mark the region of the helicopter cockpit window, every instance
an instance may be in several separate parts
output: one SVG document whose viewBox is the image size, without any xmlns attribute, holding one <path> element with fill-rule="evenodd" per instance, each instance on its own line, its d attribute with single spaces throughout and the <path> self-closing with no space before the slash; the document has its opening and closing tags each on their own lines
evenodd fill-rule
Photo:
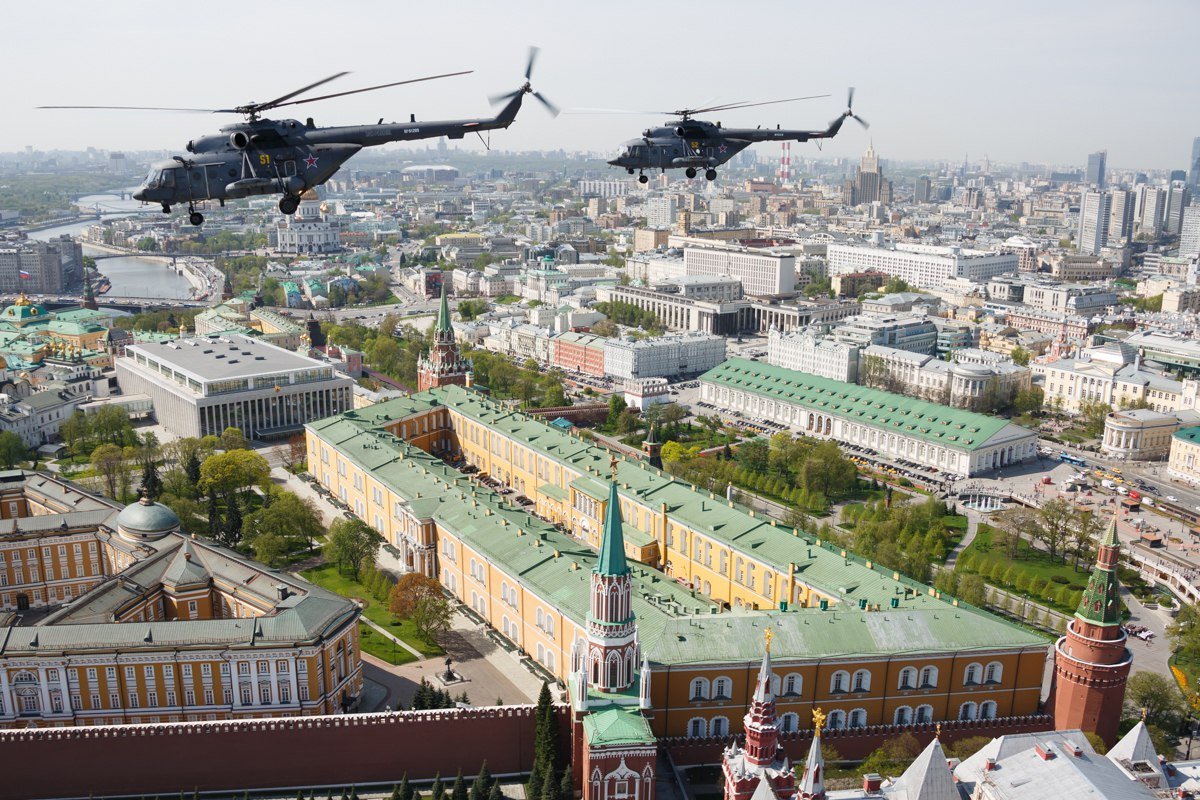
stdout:
<svg viewBox="0 0 1200 800">
<path fill-rule="evenodd" d="M 163 170 L 161 174 L 160 186 L 169 188 L 175 186 L 175 170 L 171 169 Z"/>
<path fill-rule="evenodd" d="M 159 170 L 151 169 L 143 181 L 143 185 L 149 188 L 155 188 L 157 185 L 157 181 Z"/>
</svg>

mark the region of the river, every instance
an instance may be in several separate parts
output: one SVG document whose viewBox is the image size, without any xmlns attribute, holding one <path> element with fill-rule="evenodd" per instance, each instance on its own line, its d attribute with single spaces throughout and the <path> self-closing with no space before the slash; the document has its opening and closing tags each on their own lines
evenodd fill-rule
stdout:
<svg viewBox="0 0 1200 800">
<path fill-rule="evenodd" d="M 170 268 L 170 261 L 158 258 L 137 256 L 120 256 L 97 261 L 99 272 L 108 277 L 112 285 L 108 294 L 114 297 L 132 297 L 174 299 L 188 299 L 192 297 L 191 286 L 187 279 Z M 104 214 L 104 219 L 120 219 L 146 208 L 136 201 L 122 200 L 116 195 L 93 195 L 79 199 L 82 206 L 97 206 L 102 209 L 112 209 L 118 213 Z M 93 219 L 35 231 L 29 234 L 31 239 L 46 240 L 65 234 L 73 235 L 96 223 Z M 102 251 L 85 244 L 82 249 L 85 255 L 107 255 Z"/>
</svg>

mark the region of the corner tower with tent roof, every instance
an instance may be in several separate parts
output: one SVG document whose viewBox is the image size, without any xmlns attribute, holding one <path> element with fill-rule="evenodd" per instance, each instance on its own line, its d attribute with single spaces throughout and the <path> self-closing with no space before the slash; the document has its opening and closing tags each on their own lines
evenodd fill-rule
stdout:
<svg viewBox="0 0 1200 800">
<path fill-rule="evenodd" d="M 429 351 L 418 363 L 418 391 L 450 385 L 470 386 L 472 382 L 471 363 L 461 357 L 451 322 L 448 304 L 446 282 L 442 281 L 439 310 L 433 334 L 433 343 Z"/>
<path fill-rule="evenodd" d="M 1116 515 L 1098 547 L 1097 560 L 1078 608 L 1065 633 L 1055 644 L 1053 698 L 1055 727 L 1059 730 L 1077 729 L 1095 733 L 1110 746 L 1116 741 L 1127 681 L 1133 656 L 1126 647 L 1127 636 L 1120 622 L 1121 606 L 1117 573 L 1120 546 Z"/>
<path fill-rule="evenodd" d="M 774 630 L 766 628 L 764 654 L 751 704 L 744 718 L 745 745 L 732 744 L 724 750 L 722 767 L 724 778 L 724 800 L 793 800 L 797 795 L 796 776 L 779 742 L 780 725 L 777 719 L 770 646 Z M 809 757 L 811 780 L 821 787 L 823 763 L 820 759 L 819 737 L 820 711 L 816 710 L 814 716 L 818 729 Z M 809 780 L 810 776 L 806 771 L 804 779 Z"/>
</svg>

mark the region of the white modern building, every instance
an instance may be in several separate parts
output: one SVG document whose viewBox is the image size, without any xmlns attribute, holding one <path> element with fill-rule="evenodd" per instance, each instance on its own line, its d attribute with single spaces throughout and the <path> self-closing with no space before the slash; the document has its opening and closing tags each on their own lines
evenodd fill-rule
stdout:
<svg viewBox="0 0 1200 800">
<path fill-rule="evenodd" d="M 936 352 L 938 332 L 936 325 L 926 318 L 912 315 L 897 315 L 875 316 L 860 315 L 843 319 L 832 331 L 833 338 L 841 343 L 863 347 L 871 345 L 880 345 L 930 355 Z"/>
<path fill-rule="evenodd" d="M 240 428 L 247 437 L 262 439 L 277 438 L 298 433 L 308 421 L 338 414 L 352 407 L 353 379 L 335 372 L 333 366 L 241 334 L 222 334 L 184 338 L 163 342 L 141 342 L 127 346 L 125 354 L 114 362 L 118 381 L 123 393 L 148 395 L 152 401 L 158 421 L 177 435 L 196 437 L 221 434 L 228 427 Z"/>
<path fill-rule="evenodd" d="M 674 197 L 651 197 L 646 200 L 644 206 L 647 217 L 647 227 L 654 229 L 668 229 L 674 225 L 677 208 Z"/>
<path fill-rule="evenodd" d="M 802 330 L 783 333 L 773 328 L 768 334 L 767 363 L 787 369 L 803 372 L 820 377 L 857 384 L 858 378 L 860 348 L 856 345 L 844 343 L 812 331 Z"/>
<path fill-rule="evenodd" d="M 901 459 L 937 469 L 938 473 L 956 477 L 968 477 L 1036 457 L 1037 437 L 1033 431 L 994 417 L 961 410 L 901 395 L 832 380 L 743 359 L 730 359 L 700 378 L 700 399 L 721 409 L 755 420 L 766 420 L 785 425 L 808 436 L 863 446 L 886 458 Z"/>
<path fill-rule="evenodd" d="M 732 242 L 698 239 L 687 239 L 683 255 L 686 275 L 715 277 L 728 276 L 740 279 L 747 294 L 758 296 L 771 296 L 792 295 L 795 290 L 795 255 L 788 249 L 772 247 L 754 247 Z"/>
<path fill-rule="evenodd" d="M 1018 271 L 1020 257 L 1015 253 L 1000 253 L 970 249 L 954 246 L 940 246 L 899 243 L 888 246 L 875 246 L 864 244 L 831 244 L 828 245 L 828 273 L 832 275 L 873 271 L 899 278 L 914 287 L 925 288 L 938 286 L 953 278 L 963 278 L 975 282 L 984 282 L 996 276 Z"/>
<path fill-rule="evenodd" d="M 631 339 L 615 339 L 606 341 L 604 345 L 605 374 L 615 378 L 625 380 L 655 377 L 673 377 L 679 375 L 694 375 L 711 369 L 726 359 L 726 340 L 723 336 L 695 333 L 635 340 Z"/>
</svg>

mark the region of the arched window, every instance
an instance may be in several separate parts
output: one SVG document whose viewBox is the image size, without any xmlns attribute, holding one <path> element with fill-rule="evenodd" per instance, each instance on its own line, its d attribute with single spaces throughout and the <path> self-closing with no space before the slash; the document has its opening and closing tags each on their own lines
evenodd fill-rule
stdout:
<svg viewBox="0 0 1200 800">
<path fill-rule="evenodd" d="M 986 665 L 984 673 L 984 682 L 987 684 L 997 684 L 1002 681 L 1003 671 L 1003 665 L 997 661 L 992 661 Z"/>
<path fill-rule="evenodd" d="M 692 738 L 701 738 L 705 736 L 707 731 L 707 724 L 705 719 L 700 717 L 695 717 L 690 719 L 688 726 L 688 736 Z"/>
<path fill-rule="evenodd" d="M 723 716 L 717 716 L 712 719 L 710 723 L 709 734 L 714 737 L 720 737 L 728 735 L 729 731 L 729 722 L 727 718 Z"/>
<path fill-rule="evenodd" d="M 864 708 L 856 708 L 850 712 L 849 717 L 848 727 L 853 728 L 860 728 L 866 726 L 867 714 Z"/>
<path fill-rule="evenodd" d="M 915 721 L 919 724 L 927 724 L 932 722 L 933 712 L 933 706 L 926 704 L 924 704 L 917 707 Z"/>
<path fill-rule="evenodd" d="M 731 679 L 727 677 L 722 676 L 714 679 L 712 685 L 713 688 L 712 699 L 723 700 L 728 700 L 731 696 Z"/>
<path fill-rule="evenodd" d="M 866 692 L 870 690 L 870 684 L 871 676 L 868 670 L 857 670 L 854 674 L 852 684 L 854 692 Z"/>
<path fill-rule="evenodd" d="M 996 719 L 997 706 L 996 702 L 989 700 L 980 704 L 979 709 L 979 719 Z"/>
<path fill-rule="evenodd" d="M 834 710 L 828 713 L 825 723 L 828 730 L 837 730 L 845 727 L 845 712 L 840 710 Z"/>
<path fill-rule="evenodd" d="M 689 696 L 691 701 L 698 701 L 708 699 L 709 694 L 709 681 L 705 678 L 700 677 L 691 680 Z"/>
<path fill-rule="evenodd" d="M 847 691 L 850 677 L 849 673 L 840 669 L 832 674 L 830 688 L 830 692 L 834 694 L 843 693 Z"/>
<path fill-rule="evenodd" d="M 972 720 L 976 718 L 977 714 L 977 704 L 971 701 L 961 704 L 958 716 L 958 720 Z"/>
<path fill-rule="evenodd" d="M 788 733 L 798 730 L 799 720 L 799 716 L 795 713 L 789 712 L 784 714 L 780 718 L 780 728 L 781 732 Z"/>
<path fill-rule="evenodd" d="M 982 671 L 982 666 L 978 663 L 972 663 L 967 665 L 964 676 L 964 683 L 967 685 L 976 685 L 980 682 L 980 678 Z"/>
<path fill-rule="evenodd" d="M 894 713 L 894 725 L 906 725 L 911 724 L 913 717 L 913 711 L 911 707 L 905 705 L 897 708 Z"/>
<path fill-rule="evenodd" d="M 906 667 L 900 671 L 898 688 L 902 690 L 916 689 L 917 672 L 915 668 L 911 667 Z"/>
<path fill-rule="evenodd" d="M 786 696 L 797 696 L 801 694 L 803 690 L 803 676 L 798 673 L 788 673 L 783 680 L 783 694 Z"/>
<path fill-rule="evenodd" d="M 936 687 L 938 682 L 938 668 L 934 666 L 927 666 L 922 668 L 920 676 L 920 688 L 924 689 Z"/>
</svg>

